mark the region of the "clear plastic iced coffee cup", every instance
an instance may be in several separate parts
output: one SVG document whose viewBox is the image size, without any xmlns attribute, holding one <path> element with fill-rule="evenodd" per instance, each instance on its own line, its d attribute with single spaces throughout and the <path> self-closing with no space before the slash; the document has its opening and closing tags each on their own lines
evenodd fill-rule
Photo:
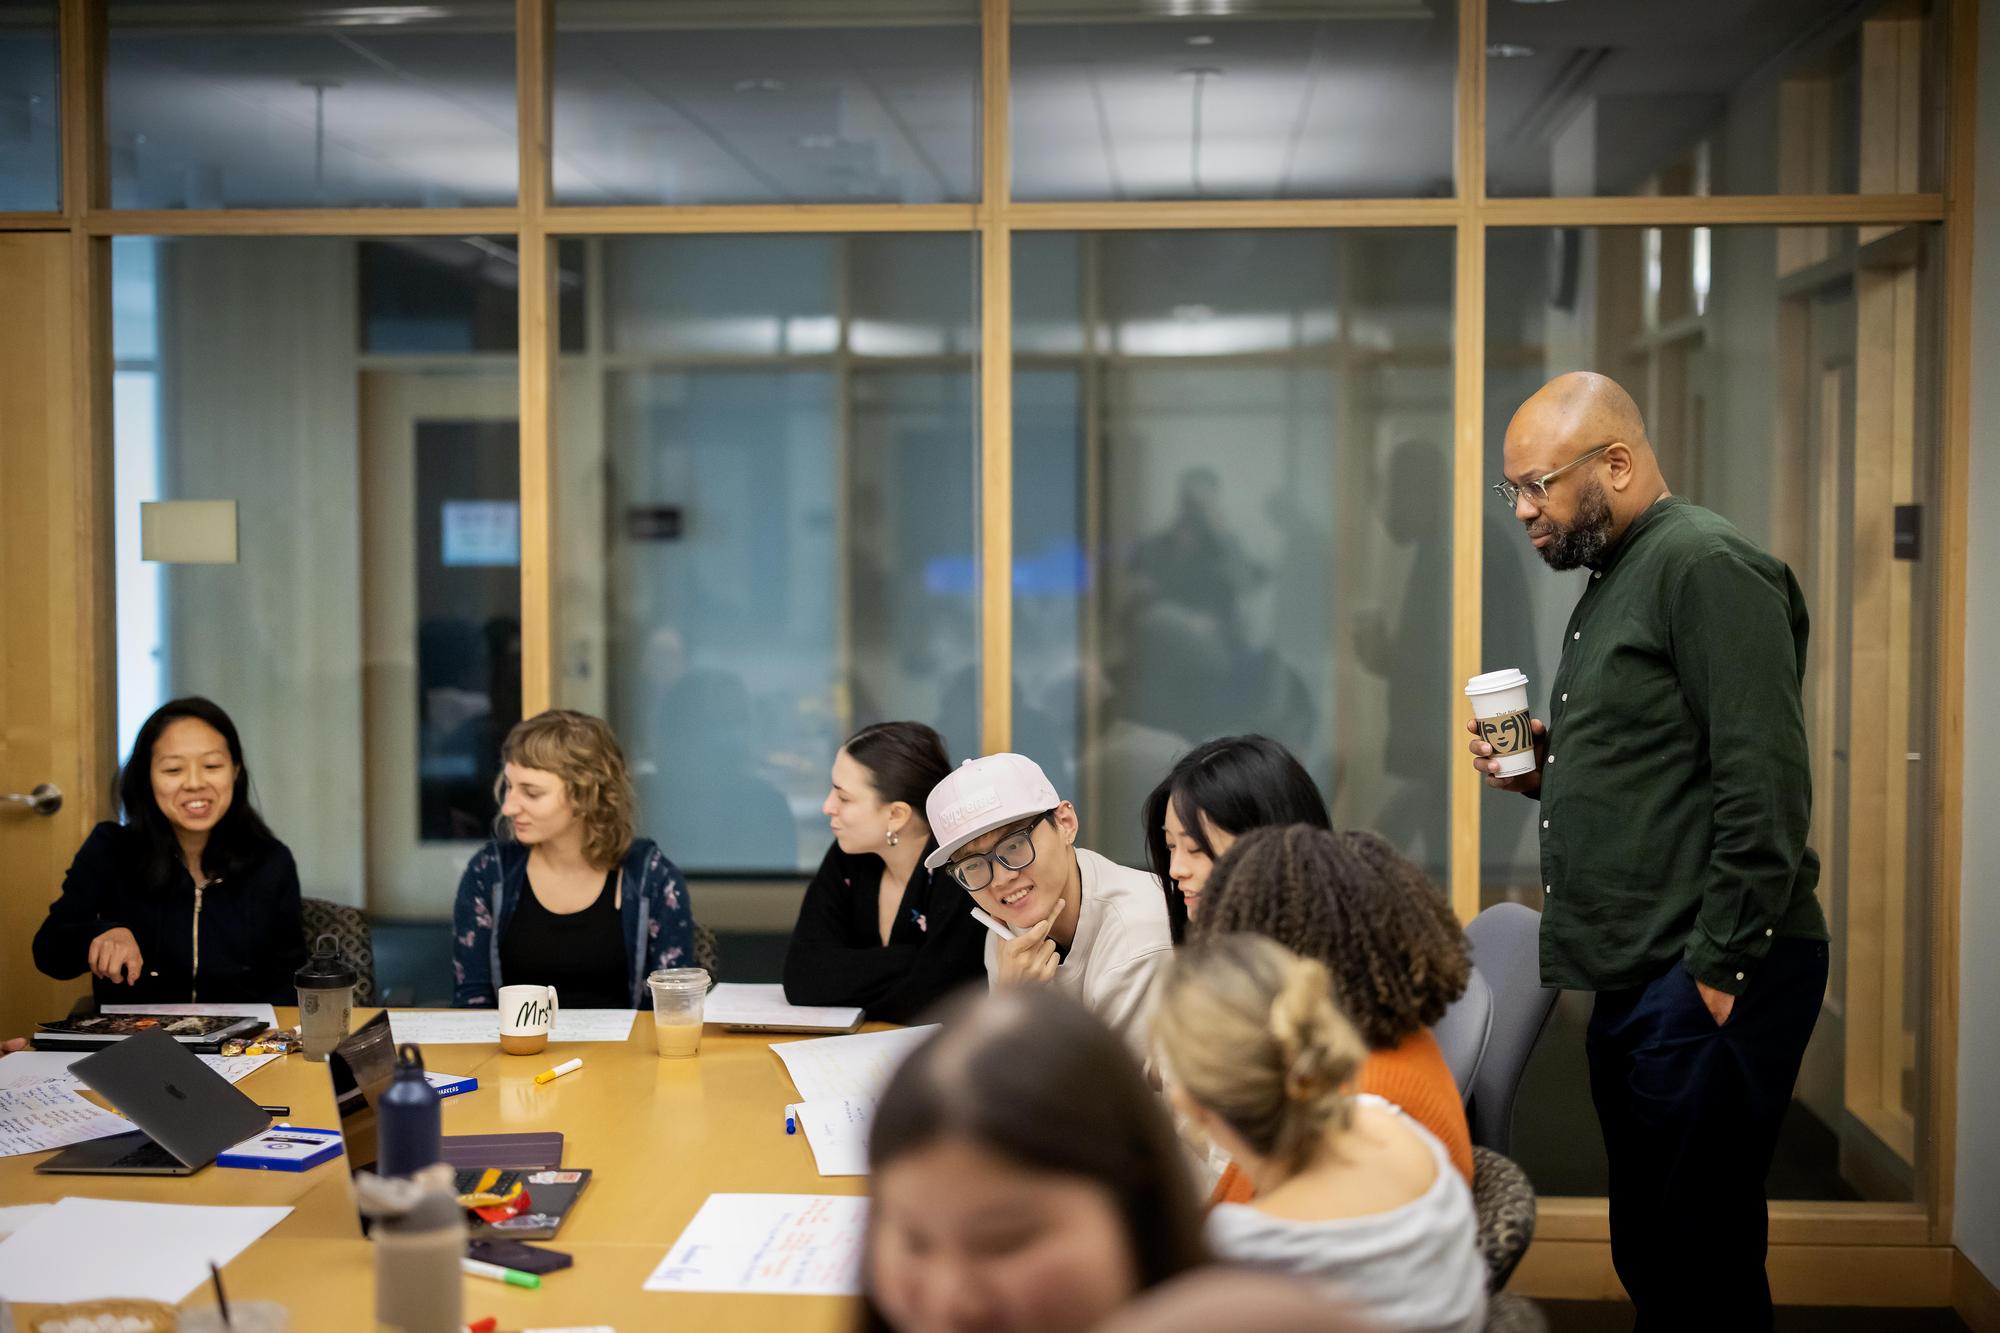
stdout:
<svg viewBox="0 0 2000 1333">
<path fill-rule="evenodd" d="M 697 1056 L 700 1044 L 705 997 L 710 985 L 709 974 L 703 968 L 675 968 L 655 971 L 647 978 L 653 1005 L 657 1051 L 661 1057 L 682 1058 Z"/>
</svg>

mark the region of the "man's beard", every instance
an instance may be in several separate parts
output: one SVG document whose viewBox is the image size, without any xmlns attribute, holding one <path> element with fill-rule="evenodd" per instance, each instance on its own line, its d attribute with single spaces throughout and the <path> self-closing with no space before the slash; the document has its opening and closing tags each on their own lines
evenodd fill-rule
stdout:
<svg viewBox="0 0 2000 1333">
<path fill-rule="evenodd" d="M 1536 550 L 1547 565 L 1558 571 L 1567 571 L 1596 563 L 1610 545 L 1610 530 L 1613 517 L 1608 498 L 1601 484 L 1591 477 L 1579 489 L 1577 514 L 1568 524 L 1560 525 L 1545 519 L 1528 526 L 1530 536 L 1553 533 L 1552 540 Z"/>
</svg>

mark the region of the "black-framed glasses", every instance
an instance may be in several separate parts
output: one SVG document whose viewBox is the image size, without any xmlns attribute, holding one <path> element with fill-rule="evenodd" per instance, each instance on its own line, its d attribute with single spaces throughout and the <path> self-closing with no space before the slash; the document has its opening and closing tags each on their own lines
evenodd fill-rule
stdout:
<svg viewBox="0 0 2000 1333">
<path fill-rule="evenodd" d="M 1518 484 L 1505 480 L 1495 484 L 1491 488 L 1511 512 L 1516 507 L 1521 495 L 1526 494 L 1530 501 L 1538 507 L 1545 505 L 1549 497 L 1548 487 L 1549 483 L 1620 442 L 1613 441 L 1590 450 L 1567 464 L 1536 479 Z"/>
<path fill-rule="evenodd" d="M 1043 812 L 1006 835 L 987 852 L 973 854 L 948 862 L 946 868 L 958 885 L 969 893 L 985 889 L 993 882 L 995 862 L 1009 870 L 1017 872 L 1028 868 L 1035 860 L 1033 833 L 1044 820 L 1053 820 L 1054 810 Z"/>
</svg>

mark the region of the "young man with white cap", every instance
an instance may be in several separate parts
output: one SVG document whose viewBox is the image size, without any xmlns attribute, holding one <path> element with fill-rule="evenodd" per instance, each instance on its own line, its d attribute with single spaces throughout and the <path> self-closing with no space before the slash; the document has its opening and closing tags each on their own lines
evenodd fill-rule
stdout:
<svg viewBox="0 0 2000 1333">
<path fill-rule="evenodd" d="M 930 792 L 926 805 L 929 823 L 939 846 L 924 862 L 931 871 L 942 867 L 1011 938 L 990 927 L 984 955 L 990 984 L 1051 983 L 1074 994 L 1137 1048 L 1143 1043 L 1155 973 L 1174 947 L 1163 894 L 1153 875 L 1120 865 L 1075 844 L 1080 821 L 1072 804 L 1060 797 L 1038 764 L 1023 755 L 1002 753 L 967 761 Z"/>
</svg>

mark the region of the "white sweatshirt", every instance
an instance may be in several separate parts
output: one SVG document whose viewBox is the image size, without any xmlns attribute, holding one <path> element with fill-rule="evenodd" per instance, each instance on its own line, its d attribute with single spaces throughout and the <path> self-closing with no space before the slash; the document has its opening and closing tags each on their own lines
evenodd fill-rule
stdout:
<svg viewBox="0 0 2000 1333">
<path fill-rule="evenodd" d="M 1054 985 L 1080 1000 L 1123 1037 L 1136 1054 L 1144 1057 L 1155 979 L 1174 949 L 1163 892 L 1155 875 L 1115 863 L 1080 846 L 1074 849 L 1079 869 L 1080 907 L 1075 936 L 1055 976 Z M 996 974 L 998 938 L 988 934 L 984 956 L 990 984 Z"/>
</svg>

